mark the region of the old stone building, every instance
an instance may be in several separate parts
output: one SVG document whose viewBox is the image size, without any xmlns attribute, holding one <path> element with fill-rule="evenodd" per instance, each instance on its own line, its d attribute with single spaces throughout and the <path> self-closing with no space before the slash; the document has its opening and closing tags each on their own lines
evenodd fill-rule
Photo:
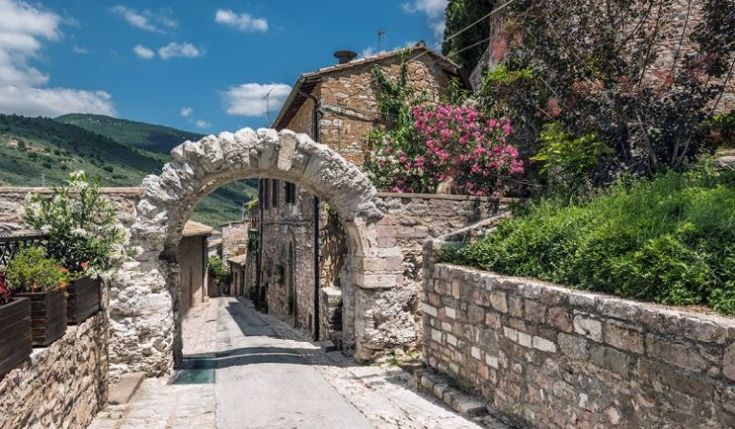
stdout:
<svg viewBox="0 0 735 429">
<path fill-rule="evenodd" d="M 352 297 L 342 294 L 345 278 L 341 275 L 347 252 L 345 236 L 337 215 L 315 196 L 298 188 L 292 184 L 270 179 L 261 179 L 259 183 L 259 200 L 260 270 L 250 287 L 257 288 L 250 294 L 257 297 L 260 306 L 310 333 L 316 338 L 342 340 L 350 347 L 349 332 L 342 336 L 342 302 Z M 311 136 L 315 141 L 326 145 L 359 167 L 365 162 L 365 134 L 381 125 L 378 109 L 377 88 L 372 69 L 379 66 L 387 76 L 397 77 L 402 61 L 407 61 L 411 85 L 424 90 L 435 99 L 439 98 L 452 80 L 463 82 L 458 66 L 420 43 L 412 48 L 354 60 L 354 53 L 338 51 L 339 64 L 304 74 L 299 78 L 274 123 L 276 129 L 288 129 Z"/>
</svg>

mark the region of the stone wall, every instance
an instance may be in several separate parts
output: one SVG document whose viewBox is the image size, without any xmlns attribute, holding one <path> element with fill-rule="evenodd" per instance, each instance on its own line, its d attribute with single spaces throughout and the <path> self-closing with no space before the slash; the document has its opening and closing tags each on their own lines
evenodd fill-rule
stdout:
<svg viewBox="0 0 735 429">
<path fill-rule="evenodd" d="M 28 232 L 27 227 L 23 225 L 22 216 L 23 204 L 29 194 L 52 195 L 52 189 L 47 187 L 0 187 L 0 226 L 8 229 L 14 232 Z M 134 222 L 137 212 L 136 206 L 142 195 L 143 189 L 132 187 L 130 188 L 103 188 L 102 193 L 115 204 L 118 211 L 118 218 L 122 227 L 128 230 Z"/>
<path fill-rule="evenodd" d="M 401 60 L 400 56 L 392 56 L 380 61 L 351 66 L 325 74 L 319 86 L 319 95 L 321 99 L 322 114 L 319 125 L 320 132 L 319 141 L 329 146 L 355 165 L 361 166 L 365 160 L 365 135 L 377 127 L 380 121 L 377 100 L 378 88 L 373 79 L 372 69 L 378 64 L 387 76 L 395 77 L 399 75 Z M 426 90 L 431 97 L 438 100 L 445 92 L 450 80 L 446 73 L 432 56 L 423 55 L 409 61 L 408 67 L 411 84 L 421 90 Z"/>
<path fill-rule="evenodd" d="M 411 351 L 419 346 L 423 330 L 421 320 L 420 297 L 423 275 L 422 247 L 425 240 L 438 237 L 476 222 L 508 211 L 509 199 L 498 200 L 460 195 L 379 193 L 375 204 L 394 222 L 385 232 L 400 250 L 403 267 L 403 281 L 402 286 L 386 291 L 378 301 L 367 292 L 350 288 L 343 264 L 347 262 L 345 244 L 346 239 L 339 225 L 338 216 L 324 216 L 328 223 L 322 226 L 320 241 L 322 245 L 320 258 L 323 298 L 328 299 L 331 304 L 323 303 L 322 321 L 328 323 L 335 312 L 340 311 L 334 306 L 342 300 L 342 328 L 347 331 L 355 323 L 364 323 L 365 311 L 353 302 L 374 302 L 374 306 L 367 315 L 377 321 L 378 326 L 385 325 L 370 343 L 375 354 L 380 356 L 381 350 Z M 348 349 L 351 345 L 352 340 L 349 332 L 337 332 L 338 338 Z M 330 338 L 334 333 L 322 326 L 322 338 Z M 357 297 L 353 294 L 368 294 Z"/>
<path fill-rule="evenodd" d="M 262 264 L 261 283 L 265 287 L 269 312 L 307 332 L 313 332 L 314 316 L 314 258 L 313 199 L 309 192 L 299 192 L 293 204 L 286 203 L 284 181 L 270 181 L 281 188 L 278 193 L 278 204 L 275 208 L 272 203 L 272 189 L 263 215 L 262 228 L 263 239 L 261 244 Z M 293 257 L 288 256 L 293 251 Z"/>
<path fill-rule="evenodd" d="M 226 262 L 229 258 L 244 254 L 246 253 L 247 247 L 248 230 L 250 226 L 249 220 L 240 222 L 231 223 L 222 227 L 222 260 Z"/>
<path fill-rule="evenodd" d="M 445 264 L 427 264 L 423 307 L 425 335 L 423 352 L 429 366 L 452 377 L 462 386 L 480 393 L 487 400 L 490 411 L 520 427 L 573 428 L 714 428 L 735 427 L 735 320 L 573 290 L 529 279 L 516 278 Z M 434 244 L 428 243 L 427 256 L 434 257 Z"/>
<path fill-rule="evenodd" d="M 65 336 L 47 348 L 34 349 L 30 359 L 21 366 L 8 373 L 0 381 L 0 429 L 47 429 L 51 428 L 80 429 L 85 428 L 107 400 L 108 388 L 108 357 L 107 353 L 108 333 L 108 325 L 105 313 L 101 312 L 79 325 L 68 327 Z"/>
</svg>

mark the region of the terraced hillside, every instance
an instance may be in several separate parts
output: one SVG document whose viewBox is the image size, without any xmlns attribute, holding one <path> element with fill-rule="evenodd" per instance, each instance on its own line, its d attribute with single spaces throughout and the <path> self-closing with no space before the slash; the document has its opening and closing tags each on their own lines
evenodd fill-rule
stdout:
<svg viewBox="0 0 735 429">
<path fill-rule="evenodd" d="M 0 186 L 36 186 L 60 184 L 70 171 L 82 169 L 100 177 L 104 186 L 138 186 L 145 175 L 160 172 L 162 165 L 171 158 L 167 153 L 158 153 L 140 147 L 163 147 L 164 140 L 160 140 L 162 134 L 157 134 L 157 143 L 141 140 L 134 146 L 82 127 L 47 118 L 31 118 L 14 115 L 0 115 Z M 238 182 L 221 188 L 201 202 L 193 216 L 195 220 L 214 226 L 241 219 L 242 205 L 256 194 L 254 182 Z M 127 131 L 125 136 L 146 134 L 135 130 L 137 122 L 123 121 Z M 164 143 L 173 146 L 184 140 L 177 141 L 176 133 L 171 132 Z M 190 139 L 200 138 L 197 134 L 170 129 Z M 155 127 L 148 124 L 141 124 L 147 127 Z"/>
</svg>

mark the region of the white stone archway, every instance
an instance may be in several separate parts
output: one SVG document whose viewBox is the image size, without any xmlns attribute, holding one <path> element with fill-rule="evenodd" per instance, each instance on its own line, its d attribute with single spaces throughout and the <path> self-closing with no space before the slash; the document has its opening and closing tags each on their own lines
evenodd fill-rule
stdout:
<svg viewBox="0 0 735 429">
<path fill-rule="evenodd" d="M 125 263 L 110 289 L 111 336 L 110 341 L 110 363 L 113 376 L 127 372 L 142 371 L 150 375 L 167 374 L 181 355 L 179 308 L 179 271 L 175 253 L 185 224 L 197 202 L 223 184 L 252 177 L 272 178 L 292 182 L 325 200 L 337 211 L 347 231 L 350 256 L 349 285 L 355 288 L 352 313 L 354 318 L 351 328 L 355 342 L 355 354 L 358 359 L 369 360 L 377 356 L 387 347 L 416 339 L 395 338 L 395 326 L 405 322 L 397 319 L 393 324 L 380 308 L 390 307 L 391 291 L 402 284 L 402 256 L 395 239 L 395 230 L 392 220 L 384 216 L 374 203 L 376 191 L 370 181 L 359 169 L 326 146 L 313 142 L 307 135 L 269 129 L 242 129 L 233 134 L 228 132 L 206 137 L 197 142 L 187 142 L 172 150 L 173 160 L 165 165 L 160 175 L 146 177 L 143 182 L 144 195 L 138 205 L 137 219 L 131 230 L 131 242 L 141 248 L 137 258 Z"/>
</svg>

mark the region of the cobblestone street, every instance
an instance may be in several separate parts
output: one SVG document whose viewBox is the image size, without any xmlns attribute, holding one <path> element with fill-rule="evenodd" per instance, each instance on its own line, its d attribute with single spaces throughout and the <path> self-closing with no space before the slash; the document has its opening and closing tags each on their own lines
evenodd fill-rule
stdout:
<svg viewBox="0 0 735 429">
<path fill-rule="evenodd" d="M 170 385 L 162 379 L 146 379 L 128 405 L 107 406 L 92 423 L 90 429 L 193 428 L 214 428 L 223 429 L 246 428 L 476 428 L 482 427 L 458 415 L 436 401 L 418 393 L 410 387 L 410 375 L 395 367 L 360 366 L 338 352 L 324 352 L 286 324 L 270 316 L 256 312 L 247 301 L 241 302 L 232 298 L 219 298 L 191 311 L 183 323 L 185 368 Z"/>
</svg>

